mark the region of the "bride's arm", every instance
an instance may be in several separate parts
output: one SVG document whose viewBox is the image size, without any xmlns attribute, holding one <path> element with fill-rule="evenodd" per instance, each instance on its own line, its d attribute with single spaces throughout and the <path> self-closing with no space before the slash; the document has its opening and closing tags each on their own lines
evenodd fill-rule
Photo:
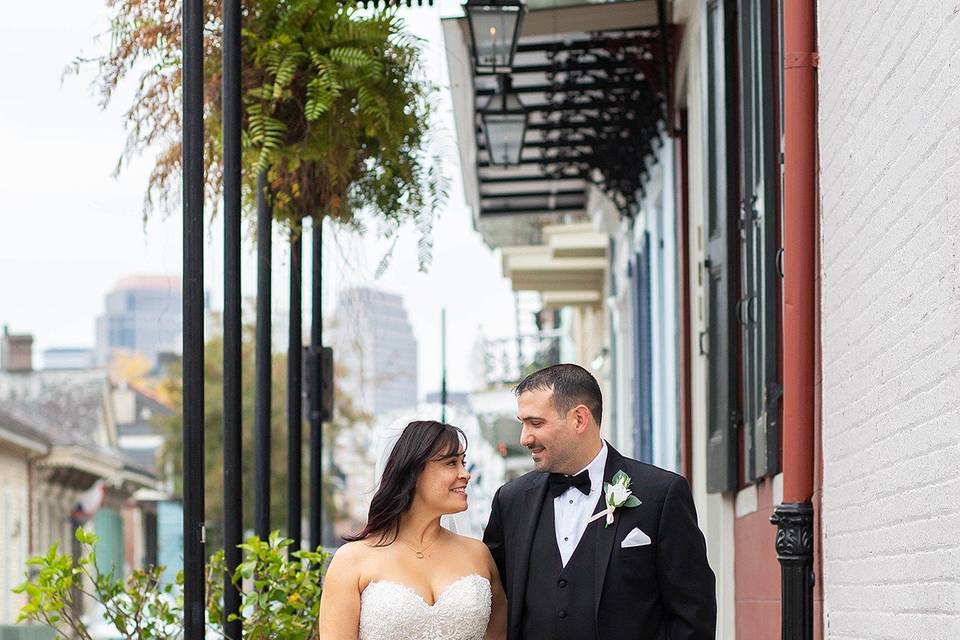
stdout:
<svg viewBox="0 0 960 640">
<path fill-rule="evenodd" d="M 484 640 L 505 640 L 507 636 L 507 602 L 504 590 L 499 575 L 497 565 L 488 549 L 487 554 L 492 593 L 491 614 Z"/>
<path fill-rule="evenodd" d="M 360 582 L 359 555 L 362 551 L 357 543 L 350 543 L 340 548 L 334 556 L 325 575 L 321 597 L 319 624 L 319 640 L 358 640 L 359 634 L 360 600 Z"/>
</svg>

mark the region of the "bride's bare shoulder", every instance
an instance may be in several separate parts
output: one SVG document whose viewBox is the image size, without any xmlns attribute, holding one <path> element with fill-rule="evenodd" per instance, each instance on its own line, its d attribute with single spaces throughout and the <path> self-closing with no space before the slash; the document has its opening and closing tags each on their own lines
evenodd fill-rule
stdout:
<svg viewBox="0 0 960 640">
<path fill-rule="evenodd" d="M 454 537 L 454 544 L 458 546 L 465 552 L 479 559 L 485 559 L 490 555 L 486 544 L 475 538 L 450 532 Z"/>
<path fill-rule="evenodd" d="M 346 543 L 338 547 L 335 551 L 326 572 L 326 577 L 329 581 L 331 576 L 346 583 L 360 586 L 362 591 L 362 587 L 367 581 L 367 577 L 374 570 L 378 561 L 376 555 L 383 548 L 375 546 L 376 540 L 361 540 Z"/>
<path fill-rule="evenodd" d="M 369 559 L 373 550 L 372 544 L 364 540 L 358 541 L 348 542 L 338 547 L 334 553 L 330 563 L 330 570 L 343 569 L 349 568 L 355 570 L 360 569 L 365 562 Z"/>
<path fill-rule="evenodd" d="M 376 536 L 365 539 L 356 541 L 348 542 L 340 546 L 334 554 L 334 558 L 342 558 L 340 562 L 356 562 L 364 560 L 376 554 L 384 549 L 388 545 L 383 545 L 381 540 Z"/>
<path fill-rule="evenodd" d="M 334 559 L 341 559 L 341 561 L 355 560 L 359 557 L 363 555 L 365 548 L 363 541 L 352 541 L 339 546 L 334 553 Z"/>
<path fill-rule="evenodd" d="M 488 578 L 494 583 L 497 575 L 497 571 L 494 559 L 485 543 L 480 540 L 471 537 L 455 534 L 455 542 L 462 556 L 470 559 L 469 561 L 475 572 Z"/>
</svg>

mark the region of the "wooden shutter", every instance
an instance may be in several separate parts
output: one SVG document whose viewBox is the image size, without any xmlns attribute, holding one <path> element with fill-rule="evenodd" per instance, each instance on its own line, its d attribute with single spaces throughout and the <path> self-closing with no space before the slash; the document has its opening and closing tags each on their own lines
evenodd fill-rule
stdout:
<svg viewBox="0 0 960 640">
<path fill-rule="evenodd" d="M 779 408 L 780 390 L 777 367 L 779 302 L 779 278 L 776 266 L 776 256 L 780 246 L 778 217 L 779 147 L 776 131 L 773 66 L 776 58 L 774 50 L 772 0 L 741 0 L 739 4 L 740 82 L 740 120 L 741 142 L 740 168 L 742 200 L 740 204 L 740 282 L 741 296 L 737 307 L 741 341 L 741 403 L 744 427 L 743 473 L 746 479 L 753 480 L 776 472 L 779 467 Z"/>
<path fill-rule="evenodd" d="M 710 493 L 735 490 L 738 482 L 737 463 L 737 376 L 735 306 L 736 301 L 735 258 L 737 220 L 736 146 L 735 49 L 733 45 L 736 29 L 732 14 L 733 3 L 714 0 L 707 4 L 706 46 L 707 56 L 706 90 L 707 204 L 706 280 L 707 340 L 699 345 L 707 357 L 708 391 L 707 489 Z"/>
<path fill-rule="evenodd" d="M 634 255 L 633 284 L 634 311 L 635 377 L 634 455 L 637 460 L 653 464 L 652 425 L 652 340 L 650 282 L 650 246 L 649 233 L 644 230 L 642 250 Z"/>
</svg>

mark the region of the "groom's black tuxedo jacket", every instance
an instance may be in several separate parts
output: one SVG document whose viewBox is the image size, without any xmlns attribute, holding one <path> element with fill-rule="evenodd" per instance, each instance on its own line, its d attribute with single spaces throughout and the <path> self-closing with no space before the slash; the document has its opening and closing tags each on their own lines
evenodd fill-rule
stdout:
<svg viewBox="0 0 960 640">
<path fill-rule="evenodd" d="M 637 507 L 616 509 L 614 523 L 605 528 L 603 518 L 586 526 L 596 528 L 592 536 L 585 535 L 581 543 L 592 539 L 594 571 L 591 593 L 572 593 L 578 598 L 593 596 L 594 630 L 599 640 L 714 640 L 716 619 L 715 578 L 707 562 L 704 538 L 697 525 L 695 509 L 687 480 L 679 475 L 624 457 L 609 445 L 603 480 L 607 483 L 619 469 L 631 477 L 630 490 L 643 503 Z M 548 473 L 531 472 L 501 487 L 494 496 L 491 516 L 483 537 L 496 562 L 508 600 L 508 640 L 521 640 L 533 541 L 548 492 Z M 650 545 L 621 548 L 621 542 L 635 528 L 641 529 L 652 540 Z M 536 536 L 556 546 L 555 536 L 552 529 L 548 538 Z"/>
</svg>

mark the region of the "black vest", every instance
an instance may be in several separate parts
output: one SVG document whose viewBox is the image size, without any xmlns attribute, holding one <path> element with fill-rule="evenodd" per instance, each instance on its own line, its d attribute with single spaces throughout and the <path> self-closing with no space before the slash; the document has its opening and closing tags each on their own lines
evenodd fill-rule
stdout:
<svg viewBox="0 0 960 640">
<path fill-rule="evenodd" d="M 548 494 L 543 503 L 531 550 L 522 620 L 522 640 L 586 640 L 598 637 L 594 608 L 595 572 L 596 523 L 588 524 L 567 566 L 563 566 L 556 540 L 554 506 L 554 501 Z"/>
</svg>

